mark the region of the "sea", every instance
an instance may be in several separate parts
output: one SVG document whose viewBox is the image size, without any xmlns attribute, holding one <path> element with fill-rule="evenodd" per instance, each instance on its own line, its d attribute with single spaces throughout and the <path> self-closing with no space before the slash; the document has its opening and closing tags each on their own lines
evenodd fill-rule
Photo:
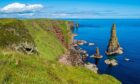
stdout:
<svg viewBox="0 0 140 84">
<path fill-rule="evenodd" d="M 101 74 L 108 74 L 113 76 L 123 83 L 124 84 L 140 84 L 140 19 L 70 19 L 70 21 L 74 21 L 74 22 L 79 24 L 79 27 L 74 29 L 73 33 L 79 35 L 74 37 L 75 40 L 84 40 L 91 43 L 92 43 L 96 44 L 93 46 L 83 45 L 79 47 L 83 50 L 86 50 L 89 55 L 87 59 L 87 61 L 91 63 L 95 63 L 95 59 L 94 59 L 91 57 L 95 52 L 96 47 L 99 47 L 100 53 L 102 56 L 103 54 L 103 58 L 99 60 L 98 65 L 100 75 Z M 110 37 L 111 30 L 112 24 L 116 23 L 116 28 L 118 40 L 120 45 L 123 49 L 124 53 L 121 55 L 114 56 L 114 59 L 117 60 L 118 64 L 117 66 L 110 67 L 110 66 L 105 64 L 105 60 L 108 59 L 108 56 L 106 56 L 105 52 L 107 48 Z M 127 60 L 125 59 L 129 59 L 129 61 Z"/>
</svg>

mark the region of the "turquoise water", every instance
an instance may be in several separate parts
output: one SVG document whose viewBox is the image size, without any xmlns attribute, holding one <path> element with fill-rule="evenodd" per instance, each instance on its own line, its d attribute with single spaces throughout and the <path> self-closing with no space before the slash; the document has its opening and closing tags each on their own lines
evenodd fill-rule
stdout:
<svg viewBox="0 0 140 84">
<path fill-rule="evenodd" d="M 140 84 L 140 45 L 140 19 L 131 19 L 127 20 L 115 19 L 96 19 L 92 20 L 88 19 L 80 19 L 74 20 L 75 19 L 71 20 L 79 23 L 79 27 L 78 30 L 75 30 L 74 33 L 78 34 L 78 36 L 74 38 L 77 40 L 86 40 L 86 41 L 95 43 L 95 46 L 89 46 L 83 45 L 85 46 L 79 46 L 83 49 L 88 51 L 87 52 L 91 55 L 95 53 L 95 48 L 99 46 L 100 52 L 103 56 L 103 59 L 99 60 L 99 64 L 98 65 L 99 69 L 99 73 L 104 74 L 109 74 L 115 77 L 119 80 L 124 84 Z M 105 51 L 107 47 L 110 36 L 111 27 L 113 23 L 116 23 L 117 27 L 117 34 L 119 42 L 121 46 L 124 50 L 124 54 L 116 56 L 115 58 L 116 58 L 119 64 L 117 65 L 119 66 L 111 67 L 107 66 L 104 62 L 105 59 L 107 59 L 107 56 L 105 55 Z M 88 62 L 94 63 L 95 61 L 95 60 L 89 57 L 88 58 Z M 127 62 L 123 59 L 128 58 L 131 60 Z"/>
</svg>

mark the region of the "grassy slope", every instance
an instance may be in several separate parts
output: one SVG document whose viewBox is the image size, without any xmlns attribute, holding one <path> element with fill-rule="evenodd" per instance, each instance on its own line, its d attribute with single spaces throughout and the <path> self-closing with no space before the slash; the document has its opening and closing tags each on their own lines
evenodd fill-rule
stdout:
<svg viewBox="0 0 140 84">
<path fill-rule="evenodd" d="M 21 82 L 24 84 L 102 84 L 104 81 L 104 84 L 119 84 L 121 83 L 112 77 L 107 75 L 99 75 L 92 72 L 82 67 L 78 67 L 66 66 L 62 64 L 59 64 L 56 60 L 56 58 L 65 52 L 66 49 L 65 48 L 58 40 L 55 36 L 54 33 L 48 31 L 44 31 L 44 28 L 45 28 L 52 25 L 50 20 L 24 20 L 25 25 L 27 29 L 28 29 L 34 40 L 38 48 L 38 50 L 40 54 L 40 56 L 34 55 L 27 55 L 9 50 L 7 49 L 1 49 L 0 52 L 0 83 L 4 83 L 9 84 L 13 83 L 14 84 L 20 84 Z M 46 24 L 46 27 L 45 24 L 43 29 L 39 24 L 39 22 L 43 22 L 42 21 L 46 23 Z M 63 24 L 64 29 L 63 32 L 67 32 L 64 28 L 66 27 L 65 21 Z M 49 25 L 47 25 L 47 23 L 50 23 Z M 63 25 L 58 25 L 61 26 Z"/>
<path fill-rule="evenodd" d="M 26 29 L 25 28 L 24 23 L 22 21 L 14 19 L 0 19 L 0 48 L 3 47 L 10 47 L 12 45 L 18 45 L 23 42 L 26 42 L 34 44 L 34 42 L 28 30 Z"/>
<path fill-rule="evenodd" d="M 43 28 L 38 24 L 42 22 L 41 20 L 27 20 L 23 22 L 25 23 L 27 29 L 29 30 L 32 36 L 35 41 L 37 47 L 40 54 L 40 56 L 47 58 L 49 60 L 55 60 L 58 56 L 62 55 L 65 51 L 65 47 L 62 45 L 58 39 L 56 39 L 55 34 L 49 31 L 46 31 L 45 28 Z M 47 23 L 49 22 L 46 20 L 42 20 Z M 44 23 L 44 27 L 47 27 L 46 23 L 45 25 Z"/>
</svg>

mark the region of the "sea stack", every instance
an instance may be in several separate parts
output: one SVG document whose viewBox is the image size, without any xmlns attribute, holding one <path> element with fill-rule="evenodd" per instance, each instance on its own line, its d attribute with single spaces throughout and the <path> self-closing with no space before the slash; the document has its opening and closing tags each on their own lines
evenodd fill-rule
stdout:
<svg viewBox="0 0 140 84">
<path fill-rule="evenodd" d="M 76 28 L 80 27 L 79 26 L 78 22 L 77 24 L 76 22 Z"/>
<path fill-rule="evenodd" d="M 106 55 L 111 55 L 122 54 L 123 52 L 122 48 L 120 47 L 116 33 L 116 24 L 113 24 L 111 32 L 111 36 L 109 42 L 106 52 Z"/>
<path fill-rule="evenodd" d="M 94 56 L 93 54 L 93 58 L 98 59 L 104 58 L 102 57 L 104 56 L 100 55 L 99 48 L 97 46 Z"/>
</svg>

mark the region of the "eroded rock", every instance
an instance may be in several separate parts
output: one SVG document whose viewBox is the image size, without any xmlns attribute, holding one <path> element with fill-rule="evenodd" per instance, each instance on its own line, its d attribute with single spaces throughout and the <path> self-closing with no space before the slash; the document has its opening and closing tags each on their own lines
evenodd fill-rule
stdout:
<svg viewBox="0 0 140 84">
<path fill-rule="evenodd" d="M 118 39 L 116 33 L 116 24 L 113 24 L 111 32 L 111 36 L 109 42 L 106 52 L 107 55 L 109 55 L 122 54 L 123 52 L 123 51 L 119 44 Z"/>
<path fill-rule="evenodd" d="M 94 64 L 85 64 L 84 66 L 88 69 L 96 73 L 98 73 L 98 69 L 96 65 Z"/>
<path fill-rule="evenodd" d="M 75 50 L 71 49 L 69 54 L 62 56 L 59 60 L 59 62 L 67 65 L 78 66 L 83 66 L 84 64 L 84 62 L 83 62 L 79 52 Z"/>
<path fill-rule="evenodd" d="M 37 49 L 34 44 L 26 42 L 25 43 L 21 43 L 17 46 L 14 48 L 18 51 L 23 52 L 26 54 L 35 54 L 36 53 L 37 55 L 37 52 L 38 54 Z"/>
</svg>

